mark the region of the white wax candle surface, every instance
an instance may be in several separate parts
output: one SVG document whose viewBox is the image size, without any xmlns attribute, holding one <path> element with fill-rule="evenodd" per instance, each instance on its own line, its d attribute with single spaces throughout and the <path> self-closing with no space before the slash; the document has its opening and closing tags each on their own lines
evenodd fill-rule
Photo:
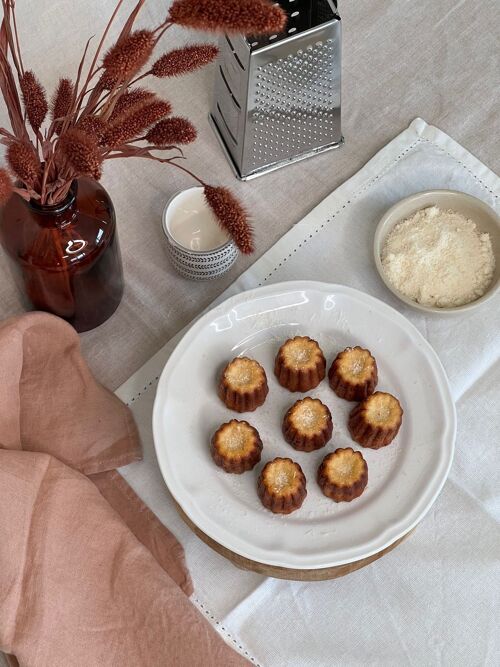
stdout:
<svg viewBox="0 0 500 667">
<path fill-rule="evenodd" d="M 196 251 L 208 251 L 219 247 L 225 243 L 229 237 L 219 225 L 212 211 L 206 202 L 202 187 L 194 187 L 181 192 L 170 202 L 165 217 L 165 223 L 168 231 L 173 239 L 180 245 L 189 250 Z"/>
</svg>

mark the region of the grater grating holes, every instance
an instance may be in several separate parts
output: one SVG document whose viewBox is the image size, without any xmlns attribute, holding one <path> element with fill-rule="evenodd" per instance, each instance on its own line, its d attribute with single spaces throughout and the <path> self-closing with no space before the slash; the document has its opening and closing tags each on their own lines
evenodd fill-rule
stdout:
<svg viewBox="0 0 500 667">
<path fill-rule="evenodd" d="M 238 175 L 245 179 L 342 144 L 340 109 L 341 53 L 340 49 L 341 35 L 340 19 L 334 0 L 280 0 L 278 4 L 286 10 L 289 22 L 282 32 L 263 37 L 222 38 L 222 72 L 217 70 L 216 89 L 211 120 Z M 245 74 L 234 60 L 236 51 L 245 67 Z M 240 107 L 234 102 L 237 97 Z"/>
<path fill-rule="evenodd" d="M 320 41 L 285 57 L 261 66 L 257 68 L 255 91 L 255 104 L 253 116 L 253 159 L 257 163 L 264 152 L 269 161 L 282 159 L 291 151 L 299 153 L 330 139 L 335 132 L 337 117 L 334 110 L 339 104 L 337 89 L 331 85 L 331 66 L 335 48 L 331 41 Z"/>
<path fill-rule="evenodd" d="M 233 56 L 242 70 L 245 71 L 245 68 L 234 47 L 232 43 L 227 34 L 224 34 L 225 39 L 231 50 Z"/>
</svg>

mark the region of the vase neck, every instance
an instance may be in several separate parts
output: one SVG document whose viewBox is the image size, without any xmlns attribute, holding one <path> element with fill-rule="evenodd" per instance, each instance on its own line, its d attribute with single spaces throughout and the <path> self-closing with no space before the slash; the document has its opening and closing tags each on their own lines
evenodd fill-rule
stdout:
<svg viewBox="0 0 500 667">
<path fill-rule="evenodd" d="M 73 215 L 76 202 L 77 188 L 77 182 L 74 181 L 68 193 L 64 199 L 56 204 L 50 205 L 45 205 L 41 204 L 35 200 L 31 200 L 26 204 L 29 208 L 36 216 L 42 226 L 65 226 L 71 222 Z"/>
</svg>

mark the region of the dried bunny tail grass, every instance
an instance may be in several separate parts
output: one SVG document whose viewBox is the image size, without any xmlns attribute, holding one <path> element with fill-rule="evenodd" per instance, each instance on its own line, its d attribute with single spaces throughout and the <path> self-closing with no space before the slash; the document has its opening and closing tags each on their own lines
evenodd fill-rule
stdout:
<svg viewBox="0 0 500 667">
<path fill-rule="evenodd" d="M 204 190 L 205 197 L 208 203 L 223 229 L 227 231 L 241 252 L 245 254 L 250 254 L 254 250 L 252 229 L 248 221 L 248 216 L 245 210 L 241 204 L 227 188 L 205 185 Z"/>
<path fill-rule="evenodd" d="M 32 71 L 26 71 L 20 80 L 20 86 L 27 117 L 31 126 L 35 132 L 38 132 L 47 115 L 48 107 L 45 91 L 43 87 L 38 80 Z"/>
<path fill-rule="evenodd" d="M 102 164 L 103 158 L 99 151 L 96 139 L 90 136 L 80 129 L 76 128 L 72 128 L 65 133 L 59 140 L 58 147 L 64 157 L 71 168 L 75 171 L 77 175 L 89 176 L 97 180 L 101 179 L 102 171 Z"/>
<path fill-rule="evenodd" d="M 27 185 L 32 187 L 40 173 L 40 163 L 37 155 L 33 148 L 29 143 L 18 141 L 13 141 L 8 147 L 6 156 L 9 166 L 17 177 Z"/>
<path fill-rule="evenodd" d="M 98 87 L 106 90 L 110 91 L 121 82 L 117 78 L 112 76 L 105 71 L 100 78 L 98 83 Z"/>
<path fill-rule="evenodd" d="M 149 130 L 145 137 L 146 141 L 156 146 L 167 146 L 183 144 L 188 144 L 194 142 L 197 136 L 197 132 L 195 127 L 188 119 L 180 117 L 171 117 L 160 121 Z"/>
<path fill-rule="evenodd" d="M 12 180 L 9 174 L 6 169 L 0 168 L 0 205 L 5 205 L 11 196 L 13 192 L 13 185 Z"/>
<path fill-rule="evenodd" d="M 102 145 L 106 130 L 107 127 L 105 122 L 97 116 L 89 115 L 78 122 L 77 128 L 89 136 L 95 139 L 98 144 Z"/>
<path fill-rule="evenodd" d="M 103 60 L 103 64 L 104 72 L 101 81 L 102 85 L 109 87 L 126 81 L 139 71 L 148 61 L 152 53 L 155 43 L 155 37 L 153 32 L 146 30 L 134 31 L 124 40 L 115 44 L 107 53 Z"/>
<path fill-rule="evenodd" d="M 218 54 L 218 48 L 210 44 L 202 44 L 188 46 L 170 51 L 161 56 L 153 65 L 151 69 L 151 74 L 156 77 L 162 78 L 182 75 L 204 66 L 215 60 Z"/>
<path fill-rule="evenodd" d="M 146 89 L 137 87 L 139 88 L 134 88 L 122 94 L 118 99 L 114 107 L 109 120 L 110 122 L 114 122 L 120 115 L 138 107 L 139 105 L 143 106 L 145 103 L 150 102 L 156 97 L 155 93 Z"/>
<path fill-rule="evenodd" d="M 73 100 L 74 88 L 72 81 L 67 78 L 61 78 L 51 101 L 51 117 L 55 125 L 55 130 L 58 134 L 62 126 L 62 121 L 68 114 L 70 112 Z"/>
<path fill-rule="evenodd" d="M 287 15 L 281 7 L 266 0 L 174 0 L 170 10 L 170 18 L 172 22 L 182 26 L 209 31 L 221 31 L 248 34 L 267 34 L 280 32 L 285 26 Z"/>
<path fill-rule="evenodd" d="M 170 114 L 171 110 L 171 106 L 169 102 L 161 100 L 157 100 L 146 104 L 128 114 L 120 116 L 115 123 L 109 125 L 105 133 L 103 140 L 103 144 L 110 148 L 115 148 L 120 145 L 140 136 L 144 131 Z"/>
</svg>

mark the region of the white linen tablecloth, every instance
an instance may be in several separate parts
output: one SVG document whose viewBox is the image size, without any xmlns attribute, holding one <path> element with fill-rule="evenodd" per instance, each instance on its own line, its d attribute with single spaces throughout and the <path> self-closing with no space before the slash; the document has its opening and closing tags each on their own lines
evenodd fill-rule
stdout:
<svg viewBox="0 0 500 667">
<path fill-rule="evenodd" d="M 426 316 L 403 305 L 387 290 L 376 273 L 371 253 L 376 223 L 387 208 L 407 194 L 429 188 L 459 189 L 480 198 L 498 211 L 500 207 L 500 179 L 444 133 L 419 119 L 380 151 L 366 166 L 329 196 L 258 261 L 218 299 L 261 284 L 293 279 L 311 279 L 350 285 L 382 299 L 405 314 L 436 349 L 448 374 L 458 413 L 458 433 L 455 459 L 448 482 L 428 515 L 406 541 L 374 564 L 338 580 L 315 583 L 296 583 L 271 579 L 239 570 L 200 541 L 179 519 L 157 466 L 151 436 L 151 413 L 157 379 L 179 336 L 167 345 L 117 392 L 131 406 L 138 423 L 146 452 L 145 462 L 123 468 L 124 477 L 183 543 L 196 588 L 193 600 L 227 640 L 255 664 L 264 667 L 318 667 L 366 665 L 450 665 L 467 667 L 500 664 L 500 639 L 498 628 L 500 593 L 500 472 L 498 461 L 500 422 L 500 297 L 473 313 L 449 318 Z"/>
<path fill-rule="evenodd" d="M 173 101 L 175 113 L 189 116 L 199 128 L 199 140 L 185 151 L 191 165 L 203 179 L 230 186 L 248 205 L 256 231 L 256 255 L 240 259 L 229 274 L 217 281 L 196 285 L 179 277 L 167 261 L 161 230 L 161 210 L 173 192 L 190 184 L 186 176 L 155 164 L 134 160 L 115 161 L 105 168 L 104 182 L 116 207 L 126 281 L 125 297 L 116 314 L 105 325 L 82 336 L 83 350 L 98 379 L 115 389 L 206 306 L 246 268 L 310 210 L 419 114 L 442 128 L 498 172 L 500 165 L 498 143 L 500 92 L 500 53 L 498 47 L 498 0 L 466 3 L 462 0 L 377 0 L 339 2 L 343 23 L 343 123 L 346 146 L 247 183 L 236 183 L 207 122 L 214 73 L 211 67 L 174 81 L 152 83 L 155 89 Z M 143 495 L 156 497 L 156 510 L 185 542 L 200 601 L 211 600 L 218 620 L 228 617 L 229 628 L 266 664 L 287 665 L 298 644 L 309 646 L 309 661 L 329 652 L 327 664 L 396 664 L 402 653 L 390 612 L 398 614 L 402 603 L 421 615 L 403 664 L 447 664 L 458 655 L 458 664 L 491 664 L 500 662 L 493 636 L 497 600 L 490 594 L 488 606 L 481 603 L 475 571 L 483 562 L 491 574 L 498 558 L 497 542 L 498 501 L 483 473 L 496 474 L 491 448 L 498 440 L 497 411 L 491 397 L 500 380 L 498 366 L 491 372 L 472 325 L 462 333 L 466 358 L 478 356 L 477 381 L 455 366 L 454 391 L 465 396 L 459 400 L 459 442 L 472 432 L 476 434 L 455 462 L 451 481 L 458 484 L 464 475 L 482 500 L 470 499 L 471 508 L 482 518 L 486 506 L 490 519 L 475 524 L 474 518 L 459 522 L 454 513 L 445 515 L 457 546 L 456 559 L 468 563 L 471 584 L 456 587 L 467 600 L 463 619 L 445 618 L 430 612 L 428 594 L 417 600 L 405 593 L 431 575 L 430 587 L 443 581 L 435 567 L 437 541 L 450 539 L 447 534 L 428 533 L 427 561 L 413 543 L 422 530 L 431 531 L 431 514 L 413 537 L 396 550 L 421 566 L 415 579 L 413 566 L 407 570 L 408 584 L 401 589 L 401 602 L 395 602 L 396 591 L 383 582 L 387 602 L 374 613 L 347 603 L 348 579 L 325 587 L 346 606 L 333 615 L 329 606 L 315 607 L 309 591 L 320 584 L 286 593 L 287 613 L 270 602 L 288 586 L 231 570 L 189 533 L 172 509 L 152 455 L 149 425 L 151 390 L 136 405 L 150 462 L 137 470 L 135 483 L 144 478 Z M 84 43 L 91 34 L 99 36 L 117 0 L 16 0 L 25 67 L 32 67 L 51 93 L 60 77 L 76 72 Z M 3 319 L 23 310 L 4 255 L 0 253 L 0 314 Z M 147 0 L 140 26 L 163 19 L 170 0 Z M 200 36 L 184 30 L 167 32 L 171 46 L 193 41 Z M 284 629 L 292 627 L 285 644 L 278 633 L 275 641 L 263 626 L 274 628 L 281 623 Z M 376 569 L 382 579 L 393 562 L 396 554 L 385 557 Z M 364 278 L 351 278 L 356 287 L 366 279 L 365 290 L 378 280 L 371 269 Z M 432 644 L 434 635 L 444 643 L 455 641 L 455 649 L 444 653 Z M 246 621 L 243 633 L 237 630 L 251 607 L 257 619 Z M 216 603 L 222 589 L 233 590 L 232 599 Z M 454 324 L 450 324 L 449 355 L 454 354 Z M 276 619 L 258 615 L 267 603 Z M 380 594 L 370 586 L 365 592 L 368 601 Z M 470 619 L 469 629 L 462 635 L 458 624 Z M 238 285 L 254 285 L 248 273 Z M 0 123 L 7 124 L 7 116 L 1 104 Z M 122 16 L 136 1 L 125 0 Z M 334 266 L 328 280 L 340 279 Z M 207 578 L 198 576 L 202 564 L 206 566 Z M 321 638 L 327 633 L 325 651 L 321 653 Z M 450 483 L 439 502 L 443 503 L 451 489 Z M 439 568 L 447 567 L 452 577 L 454 561 Z M 482 608 L 489 622 L 475 612 Z M 465 473 L 473 464 L 478 474 Z M 357 573 L 352 581 L 364 586 Z M 495 581 L 486 574 L 481 583 Z M 215 577 L 219 567 L 223 585 Z M 447 635 L 441 629 L 453 624 Z"/>
</svg>

